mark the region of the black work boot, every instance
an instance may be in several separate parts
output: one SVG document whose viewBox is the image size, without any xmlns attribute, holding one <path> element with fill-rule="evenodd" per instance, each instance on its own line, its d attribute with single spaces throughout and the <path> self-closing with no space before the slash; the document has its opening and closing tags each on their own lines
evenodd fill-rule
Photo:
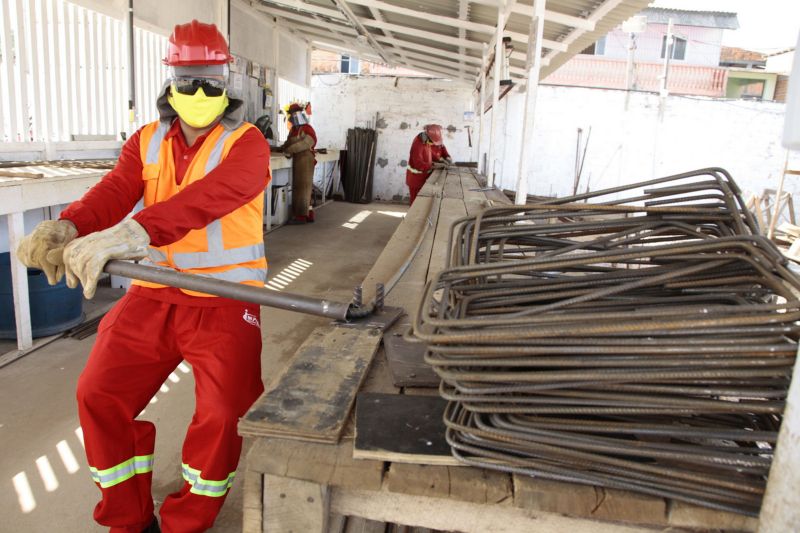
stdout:
<svg viewBox="0 0 800 533">
<path fill-rule="evenodd" d="M 142 529 L 142 533 L 161 533 L 161 531 L 157 518 L 154 516 L 152 521 L 148 527 L 143 530 Z"/>
</svg>

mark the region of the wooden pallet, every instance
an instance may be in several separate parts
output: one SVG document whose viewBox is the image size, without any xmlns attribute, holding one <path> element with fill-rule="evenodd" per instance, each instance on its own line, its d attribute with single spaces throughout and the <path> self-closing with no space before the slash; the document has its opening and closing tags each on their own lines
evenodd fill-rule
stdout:
<svg viewBox="0 0 800 533">
<path fill-rule="evenodd" d="M 413 527 L 481 533 L 544 532 L 597 533 L 655 531 L 756 531 L 757 520 L 630 492 L 542 480 L 520 475 L 464 466 L 404 463 L 407 457 L 374 455 L 371 459 L 354 459 L 354 442 L 360 432 L 352 416 L 345 422 L 341 441 L 335 445 L 276 438 L 257 438 L 247 457 L 244 533 L 283 531 L 329 532 L 336 516 L 358 517 L 381 524 L 402 524 Z M 416 255 L 395 288 L 387 295 L 387 305 L 403 306 L 409 314 L 386 334 L 401 332 L 413 319 L 425 281 L 442 269 L 446 260 L 449 223 L 490 203 L 481 191 L 476 193 L 477 182 L 466 169 L 443 173 L 426 186 L 428 196 L 419 196 L 413 207 L 428 214 L 435 230 L 425 232 Z M 435 389 L 395 386 L 383 347 L 379 347 L 359 392 L 398 395 L 435 393 Z M 392 240 L 383 254 L 394 254 Z M 446 195 L 457 195 L 456 179 L 460 185 L 461 197 L 455 198 Z M 375 453 L 394 453 L 393 449 Z M 401 227 L 395 235 L 404 235 Z"/>
</svg>

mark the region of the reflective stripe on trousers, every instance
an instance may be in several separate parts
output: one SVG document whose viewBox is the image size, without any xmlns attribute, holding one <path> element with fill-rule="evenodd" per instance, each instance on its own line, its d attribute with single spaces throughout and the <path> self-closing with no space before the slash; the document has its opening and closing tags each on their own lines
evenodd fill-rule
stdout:
<svg viewBox="0 0 800 533">
<path fill-rule="evenodd" d="M 99 484 L 102 488 L 107 488 L 116 485 L 129 479 L 138 474 L 142 474 L 152 472 L 154 460 L 154 455 L 149 455 L 145 456 L 135 456 L 111 468 L 100 470 L 94 467 L 90 467 L 91 476 L 95 482 Z"/>
<path fill-rule="evenodd" d="M 209 480 L 202 478 L 200 470 L 194 469 L 184 462 L 182 465 L 183 477 L 192 487 L 190 492 L 195 494 L 212 497 L 220 497 L 225 495 L 232 485 L 235 477 L 235 471 L 230 473 L 225 480 Z"/>
</svg>

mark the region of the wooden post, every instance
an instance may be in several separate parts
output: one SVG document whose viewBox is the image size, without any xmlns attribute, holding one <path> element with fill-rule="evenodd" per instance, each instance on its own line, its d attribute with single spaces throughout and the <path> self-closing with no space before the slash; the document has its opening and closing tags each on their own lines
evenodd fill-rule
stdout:
<svg viewBox="0 0 800 533">
<path fill-rule="evenodd" d="M 545 6 L 546 0 L 535 0 L 534 11 L 529 32 L 528 59 L 528 74 L 527 78 L 525 107 L 523 117 L 523 125 L 515 201 L 515 205 L 523 205 L 527 202 L 528 180 L 532 165 L 532 159 L 535 153 L 532 147 L 536 102 L 537 98 L 540 72 Z M 530 43 L 535 31 L 535 45 Z"/>
<path fill-rule="evenodd" d="M 483 48 L 480 78 L 478 117 L 477 154 L 478 171 L 481 172 L 486 173 L 486 169 L 482 169 L 482 137 L 485 131 L 484 120 L 485 96 L 486 90 L 486 79 L 485 75 L 487 59 L 488 57 L 487 46 L 484 42 Z"/>
<path fill-rule="evenodd" d="M 18 347 L 20 351 L 26 350 L 32 347 L 32 333 L 28 287 L 27 269 L 17 258 L 16 249 L 24 235 L 24 217 L 22 212 L 8 214 L 8 232 L 10 251 L 10 266 L 11 272 Z"/>
<path fill-rule="evenodd" d="M 798 466 L 800 462 L 800 365 L 795 365 L 792 379 L 789 389 L 782 423 L 776 445 L 776 450 L 771 466 L 764 498 L 759 518 L 759 533 L 779 533 L 795 531 L 800 521 L 800 470 Z"/>
<path fill-rule="evenodd" d="M 497 25 L 495 39 L 495 45 L 493 77 L 492 112 L 486 173 L 488 186 L 493 187 L 495 183 L 495 166 L 494 162 L 496 149 L 494 141 L 495 133 L 498 128 L 498 111 L 501 70 L 501 64 L 503 52 L 503 45 L 502 36 L 505 23 L 504 18 L 504 13 L 505 1 L 498 5 L 497 20 Z"/>
<path fill-rule="evenodd" d="M 778 217 L 780 212 L 781 198 L 783 190 L 784 179 L 787 171 L 789 155 L 789 151 L 787 150 L 784 164 L 779 181 L 775 196 L 775 203 L 773 213 L 770 219 L 767 234 L 768 239 L 772 239 L 774 235 L 774 232 Z"/>
</svg>

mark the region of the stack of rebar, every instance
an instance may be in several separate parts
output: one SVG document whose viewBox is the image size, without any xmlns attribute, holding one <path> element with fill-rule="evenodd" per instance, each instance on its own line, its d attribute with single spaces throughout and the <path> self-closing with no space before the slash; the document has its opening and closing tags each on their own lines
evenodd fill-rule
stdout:
<svg viewBox="0 0 800 533">
<path fill-rule="evenodd" d="M 377 134 L 375 129 L 357 127 L 349 129 L 347 135 L 346 147 L 347 153 L 342 178 L 346 201 L 357 203 L 371 203 L 373 193 L 373 180 L 377 139 Z"/>
<path fill-rule="evenodd" d="M 414 334 L 430 345 L 426 358 L 442 379 L 441 394 L 451 402 L 444 418 L 455 457 L 469 464 L 552 479 L 635 491 L 756 516 L 771 462 L 797 347 L 800 313 L 800 281 L 771 242 L 760 236 L 734 182 L 724 170 L 713 168 L 532 205 L 490 209 L 457 222 L 452 228 L 449 264 L 428 286 L 414 325 Z"/>
</svg>

